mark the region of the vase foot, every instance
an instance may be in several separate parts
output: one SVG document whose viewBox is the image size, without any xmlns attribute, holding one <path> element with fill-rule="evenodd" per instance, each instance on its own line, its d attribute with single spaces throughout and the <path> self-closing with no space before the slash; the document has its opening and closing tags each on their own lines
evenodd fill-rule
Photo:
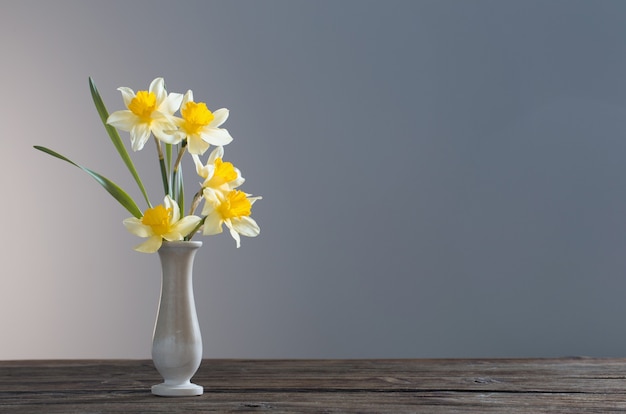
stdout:
<svg viewBox="0 0 626 414">
<path fill-rule="evenodd" d="M 172 385 L 170 384 L 163 383 L 152 386 L 151 390 L 154 395 L 171 397 L 184 396 L 198 396 L 203 394 L 203 387 L 195 384 L 191 383 L 180 385 Z"/>
</svg>

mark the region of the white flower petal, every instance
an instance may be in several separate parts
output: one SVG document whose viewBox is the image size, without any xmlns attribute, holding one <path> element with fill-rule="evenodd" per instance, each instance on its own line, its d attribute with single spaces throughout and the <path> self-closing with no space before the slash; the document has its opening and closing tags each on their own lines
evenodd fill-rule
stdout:
<svg viewBox="0 0 626 414">
<path fill-rule="evenodd" d="M 171 115 L 178 111 L 181 106 L 182 98 L 183 100 L 183 95 L 178 93 L 170 93 L 158 107 L 157 109 Z"/>
<path fill-rule="evenodd" d="M 215 164 L 215 160 L 218 158 L 223 158 L 224 154 L 224 148 L 221 146 L 217 146 L 211 153 L 207 161 L 207 164 Z"/>
<path fill-rule="evenodd" d="M 153 253 L 157 251 L 161 247 L 162 243 L 162 238 L 159 236 L 153 236 L 144 242 L 134 247 L 134 250 L 145 253 Z"/>
<path fill-rule="evenodd" d="M 189 102 L 193 102 L 193 94 L 192 90 L 188 90 L 184 95 L 182 100 L 181 107 L 182 108 Z"/>
<path fill-rule="evenodd" d="M 196 135 L 188 137 L 188 150 L 190 154 L 198 154 L 202 155 L 207 151 L 210 145 L 202 139 L 201 139 Z"/>
<path fill-rule="evenodd" d="M 149 138 L 151 133 L 150 129 L 148 124 L 144 123 L 138 123 L 133 126 L 130 131 L 131 142 L 131 146 L 134 151 L 138 151 L 142 149 Z"/>
<path fill-rule="evenodd" d="M 201 213 L 203 215 L 209 215 L 216 211 L 216 209 L 220 206 L 221 202 L 218 192 L 210 188 L 205 188 L 203 191 L 203 196 L 205 200 L 205 203 Z"/>
<path fill-rule="evenodd" d="M 240 171 L 236 168 L 235 169 L 235 170 L 237 174 L 237 178 L 229 182 L 228 185 L 230 189 L 234 189 L 242 185 L 245 181 L 245 180 L 241 175 Z"/>
<path fill-rule="evenodd" d="M 123 220 L 123 224 L 128 231 L 133 234 L 137 236 L 142 238 L 149 237 L 153 235 L 152 231 L 150 227 L 143 224 L 140 219 L 134 217 Z"/>
<path fill-rule="evenodd" d="M 229 115 L 229 110 L 225 108 L 221 108 L 213 112 L 214 118 L 209 125 L 214 128 L 216 128 L 220 126 L 228 119 Z"/>
<path fill-rule="evenodd" d="M 170 241 L 178 241 L 183 240 L 184 237 L 180 232 L 173 230 L 168 233 L 167 233 L 162 236 L 165 240 Z"/>
<path fill-rule="evenodd" d="M 130 131 L 134 125 L 138 122 L 138 117 L 129 110 L 120 110 L 122 111 L 117 111 L 110 114 L 107 120 L 107 124 L 125 131 Z"/>
<path fill-rule="evenodd" d="M 184 138 L 184 134 L 179 134 L 175 123 L 172 117 L 164 115 L 160 112 L 156 111 L 153 114 L 153 119 L 151 123 L 151 130 L 155 137 L 161 141 L 170 144 L 177 144 Z"/>
<path fill-rule="evenodd" d="M 175 130 L 167 128 L 159 131 L 155 131 L 160 135 L 157 138 L 163 142 L 171 144 L 178 144 L 187 137 L 185 131 Z"/>
<path fill-rule="evenodd" d="M 213 235 L 222 233 L 223 229 L 222 226 L 223 222 L 220 216 L 217 212 L 213 212 L 206 217 L 203 227 L 203 235 Z"/>
<path fill-rule="evenodd" d="M 193 215 L 189 215 L 191 216 L 186 216 L 174 224 L 174 230 L 179 233 L 184 237 L 190 234 L 197 226 L 200 223 L 201 219 L 200 217 Z"/>
<path fill-rule="evenodd" d="M 128 108 L 129 105 L 132 100 L 136 96 L 135 92 L 131 89 L 126 87 L 121 87 L 117 89 L 117 90 L 121 92 L 125 106 Z"/>
<path fill-rule="evenodd" d="M 156 94 L 156 100 L 158 107 L 164 101 L 167 95 L 165 88 L 164 79 L 161 77 L 156 77 L 151 83 L 149 87 L 149 92 Z"/>
<path fill-rule="evenodd" d="M 236 242 L 236 248 L 240 248 L 241 242 L 240 236 L 239 235 L 235 230 L 231 229 L 230 228 L 230 233 L 233 238 Z"/>
<path fill-rule="evenodd" d="M 223 146 L 229 144 L 233 139 L 227 130 L 219 128 L 205 127 L 200 131 L 200 135 L 203 140 L 212 145 L 219 146 Z"/>
<path fill-rule="evenodd" d="M 163 204 L 166 209 L 172 209 L 172 216 L 169 224 L 173 224 L 180 220 L 180 209 L 177 203 L 168 195 L 167 194 L 164 198 L 164 204 Z"/>
<path fill-rule="evenodd" d="M 236 230 L 233 227 L 230 220 L 225 220 L 225 223 L 229 230 L 231 236 L 236 242 L 236 247 L 239 248 L 240 248 L 240 244 L 241 242 L 240 237 Z"/>
<path fill-rule="evenodd" d="M 260 229 L 255 220 L 250 217 L 244 217 L 231 218 L 232 227 L 235 231 L 244 236 L 249 237 L 256 237 L 260 233 Z"/>
<path fill-rule="evenodd" d="M 208 171 L 207 166 L 203 165 L 201 161 L 199 156 L 196 154 L 191 154 L 193 160 L 195 165 L 197 174 L 201 177 L 205 179 L 206 179 L 208 175 Z"/>
</svg>

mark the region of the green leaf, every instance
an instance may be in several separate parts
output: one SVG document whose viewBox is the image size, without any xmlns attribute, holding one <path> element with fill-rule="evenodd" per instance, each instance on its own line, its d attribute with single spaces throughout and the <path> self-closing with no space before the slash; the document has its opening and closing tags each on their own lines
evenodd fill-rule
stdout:
<svg viewBox="0 0 626 414">
<path fill-rule="evenodd" d="M 169 174 L 169 169 L 171 168 L 172 158 L 172 149 L 173 145 L 171 144 L 167 144 L 166 142 L 165 147 L 165 160 L 166 164 L 168 167 L 168 176 Z"/>
<path fill-rule="evenodd" d="M 167 189 L 166 193 L 172 197 L 174 197 L 173 192 L 173 188 L 174 184 L 172 180 L 172 163 L 173 145 L 165 143 L 165 164 L 167 167 L 166 172 L 163 176 L 163 180 L 167 181 Z"/>
<path fill-rule="evenodd" d="M 159 157 L 159 163 L 161 174 L 164 192 L 165 195 L 172 195 L 171 193 L 171 189 L 169 183 L 166 167 L 164 158 Z"/>
<path fill-rule="evenodd" d="M 79 168 L 87 173 L 91 176 L 106 190 L 124 207 L 136 218 L 141 218 L 143 214 L 132 198 L 115 183 L 103 176 L 95 172 L 76 163 L 56 152 L 47 148 L 40 146 L 34 146 L 34 148 L 57 158 L 65 161 Z"/>
<path fill-rule="evenodd" d="M 145 188 L 123 143 L 116 129 L 106 123 L 109 116 L 109 114 L 91 77 L 89 79 L 91 95 L 102 122 L 112 142 L 137 184 L 145 200 L 149 207 L 152 207 Z"/>
<path fill-rule="evenodd" d="M 173 181 L 174 181 L 173 185 L 174 189 L 175 200 L 177 200 L 181 213 L 184 217 L 185 200 L 184 202 L 184 185 L 183 180 L 182 165 L 180 165 L 177 170 L 174 171 Z"/>
</svg>

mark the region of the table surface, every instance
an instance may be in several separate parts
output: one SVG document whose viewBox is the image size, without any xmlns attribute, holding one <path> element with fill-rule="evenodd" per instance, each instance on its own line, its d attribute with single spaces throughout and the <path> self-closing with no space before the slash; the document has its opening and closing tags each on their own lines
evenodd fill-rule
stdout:
<svg viewBox="0 0 626 414">
<path fill-rule="evenodd" d="M 291 413 L 526 413 L 605 413 L 626 411 L 626 359 L 562 358 L 558 359 L 413 359 L 391 360 L 203 360 L 193 382 L 205 387 L 204 395 L 193 397 L 158 397 L 151 394 L 150 387 L 162 381 L 150 360 L 60 360 L 0 361 L 0 413 L 225 413 L 238 412 Z"/>
</svg>

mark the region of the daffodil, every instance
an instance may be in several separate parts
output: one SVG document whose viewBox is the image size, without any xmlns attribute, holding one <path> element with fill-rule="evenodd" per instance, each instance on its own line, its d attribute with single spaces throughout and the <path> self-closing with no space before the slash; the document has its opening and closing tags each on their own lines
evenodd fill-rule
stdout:
<svg viewBox="0 0 626 414">
<path fill-rule="evenodd" d="M 239 190 L 234 190 L 224 193 L 207 188 L 204 191 L 205 204 L 201 214 L 206 216 L 204 223 L 203 230 L 203 235 L 213 235 L 222 233 L 224 224 L 230 230 L 230 234 L 236 241 L 237 248 L 240 248 L 240 235 L 251 237 L 255 237 L 260 233 L 260 229 L 255 220 L 250 217 L 251 213 L 251 208 L 255 201 L 261 199 L 261 197 L 253 197 Z"/>
<path fill-rule="evenodd" d="M 200 217 L 191 215 L 180 218 L 180 210 L 178 205 L 171 197 L 166 196 L 163 204 L 147 209 L 144 213 L 142 218 L 132 217 L 124 220 L 123 223 L 127 230 L 136 235 L 143 238 L 149 238 L 146 241 L 136 246 L 135 250 L 146 253 L 154 253 L 161 247 L 163 239 L 170 241 L 182 240 L 198 226 L 201 221 Z"/>
<path fill-rule="evenodd" d="M 206 164 L 202 164 L 200 157 L 196 154 L 191 154 L 196 167 L 197 174 L 204 179 L 202 186 L 204 188 L 210 188 L 221 191 L 229 191 L 238 187 L 243 184 L 245 180 L 241 175 L 241 172 L 232 163 L 223 161 L 224 151 L 223 147 L 217 146 L 210 154 Z"/>
<path fill-rule="evenodd" d="M 229 115 L 228 109 L 224 108 L 219 109 L 213 112 L 209 110 L 204 102 L 194 102 L 192 90 L 188 90 L 183 97 L 180 109 L 181 118 L 175 117 L 178 130 L 170 132 L 176 137 L 176 142 L 187 139 L 187 150 L 192 154 L 204 154 L 208 149 L 210 145 L 219 146 L 224 146 L 231 142 L 233 139 L 227 130 L 219 127 L 226 121 Z"/>
<path fill-rule="evenodd" d="M 180 141 L 171 133 L 176 127 L 173 114 L 179 109 L 183 96 L 178 93 L 167 93 L 163 78 L 158 77 L 152 81 L 147 91 L 143 90 L 136 93 L 131 88 L 123 87 L 117 88 L 121 93 L 127 109 L 114 112 L 107 118 L 107 123 L 121 130 L 130 132 L 132 150 L 137 151 L 142 149 L 152 133 L 158 139 L 167 143 L 174 144 Z"/>
</svg>

